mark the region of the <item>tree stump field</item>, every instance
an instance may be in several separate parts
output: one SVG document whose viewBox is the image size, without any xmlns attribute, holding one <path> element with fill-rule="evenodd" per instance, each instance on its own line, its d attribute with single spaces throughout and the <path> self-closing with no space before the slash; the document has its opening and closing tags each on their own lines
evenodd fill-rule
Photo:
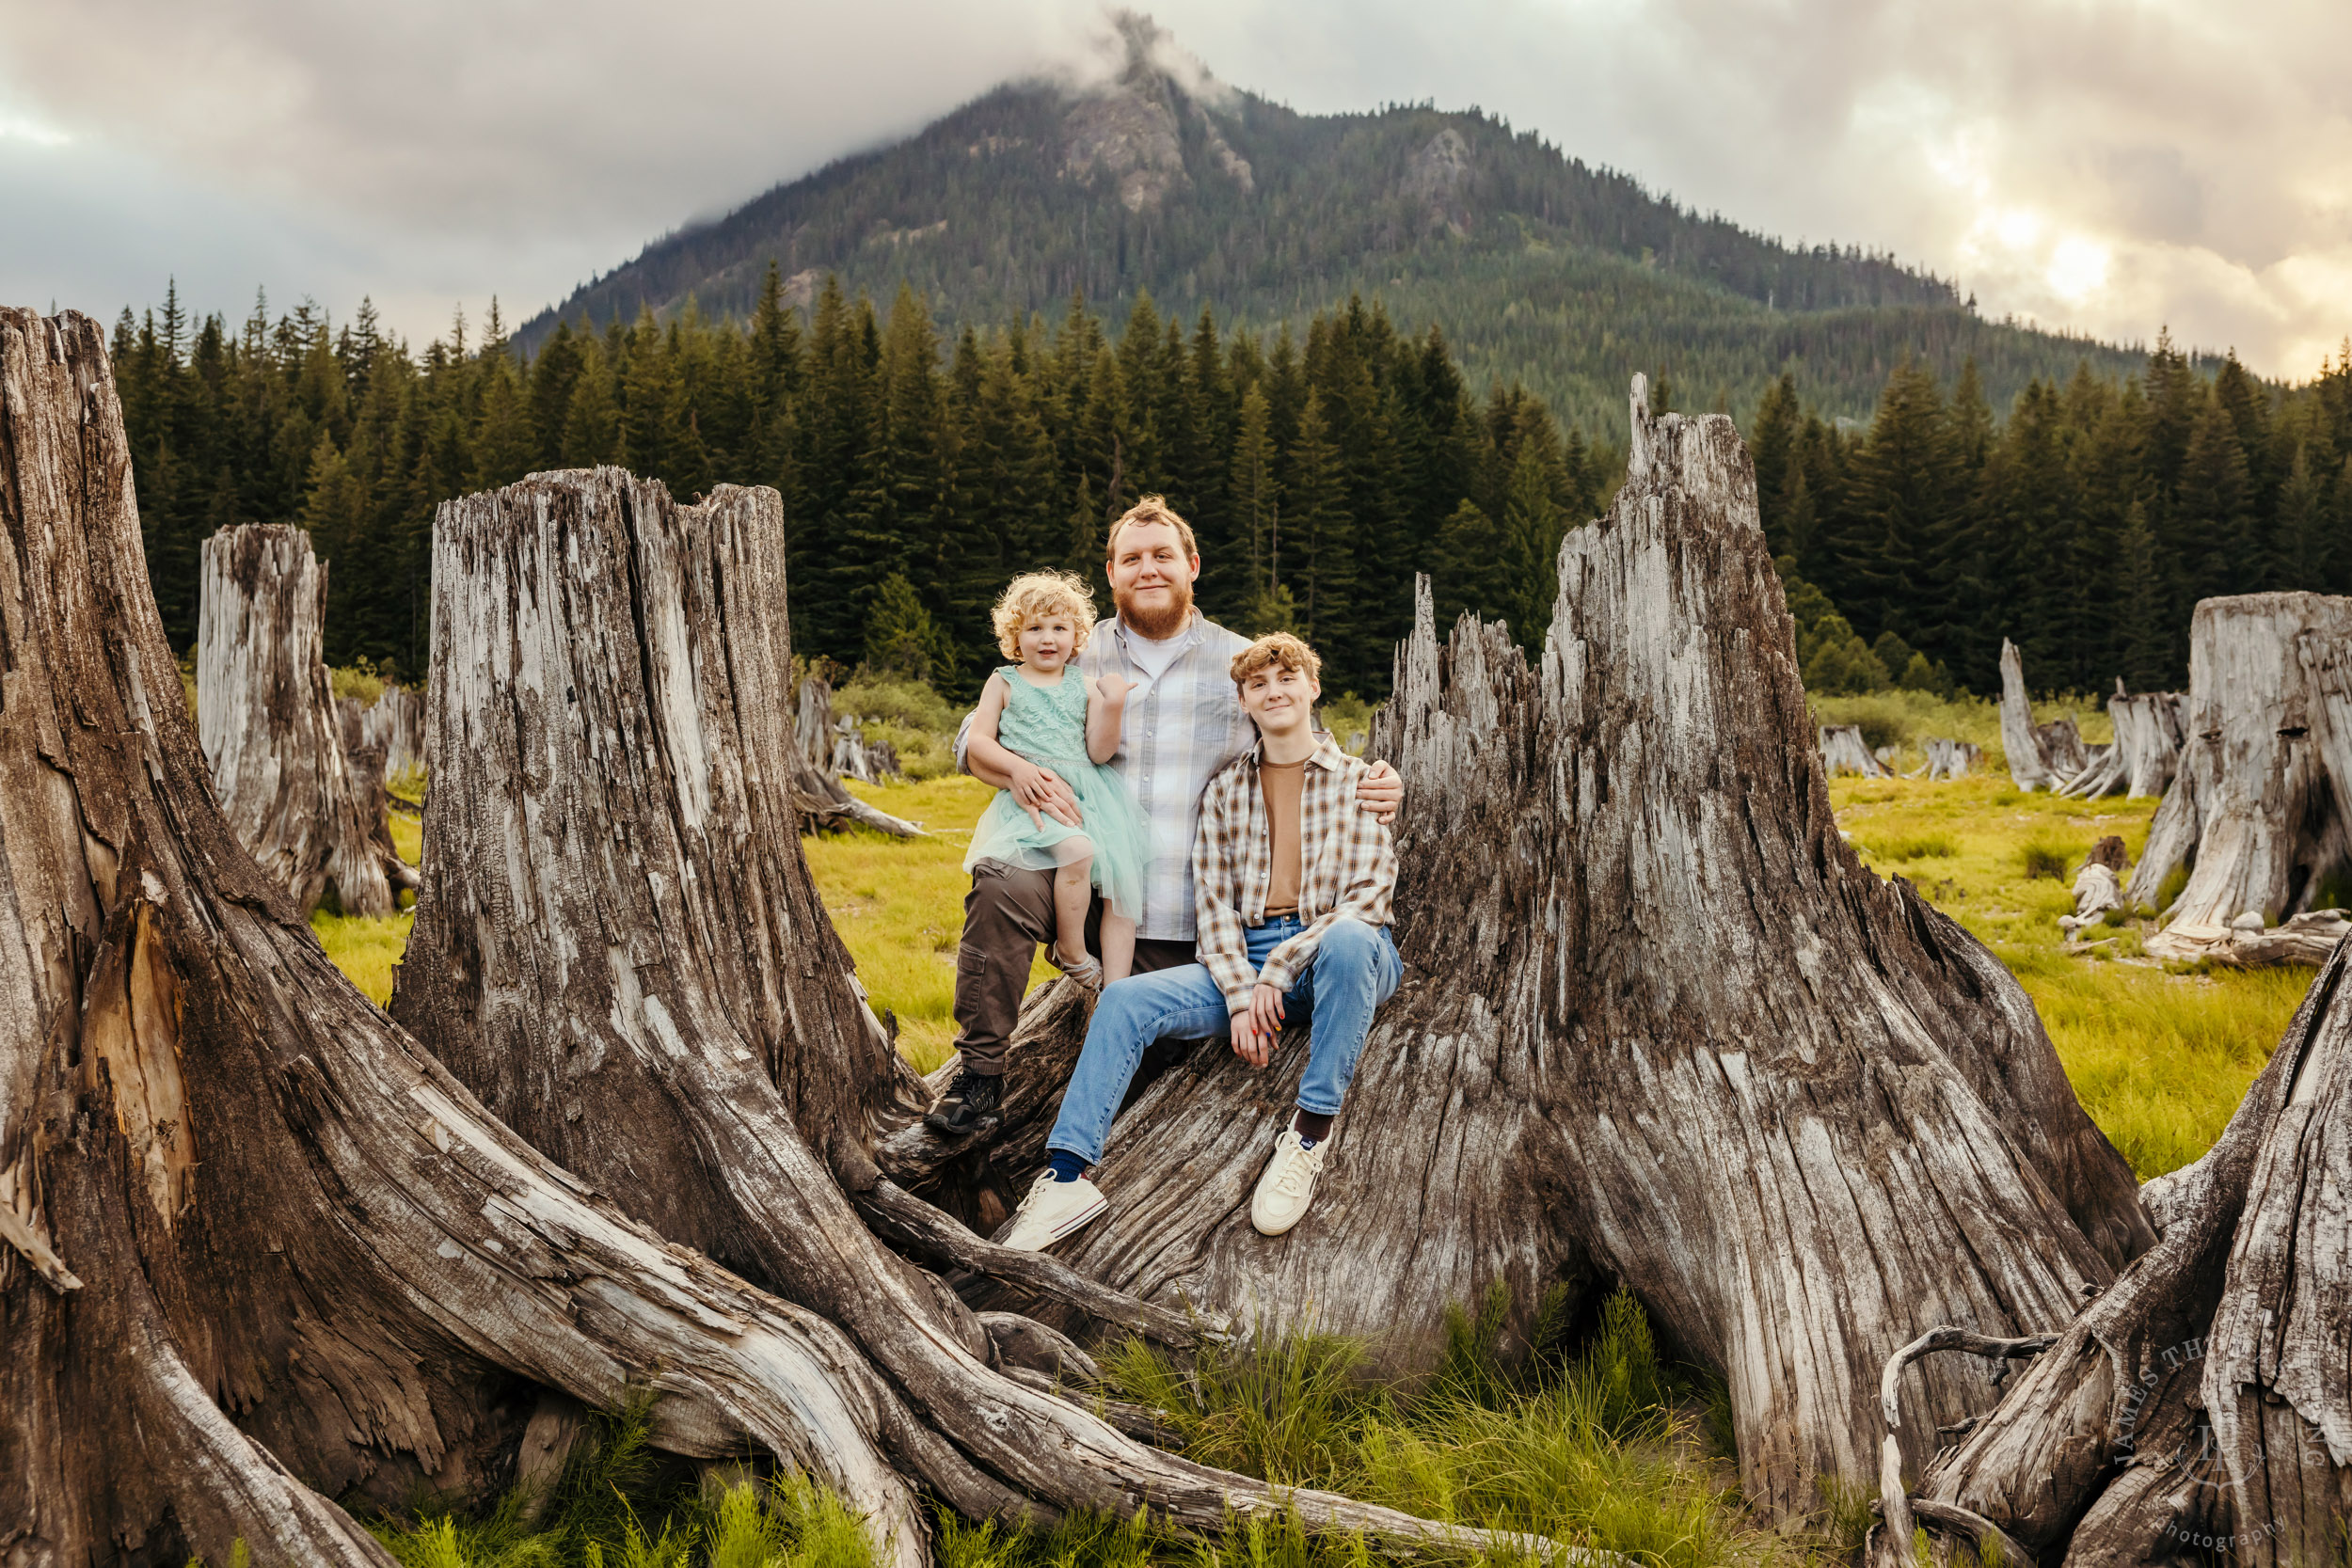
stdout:
<svg viewBox="0 0 2352 1568">
<path fill-rule="evenodd" d="M 1874 1562 L 1911 1560 L 1914 1533 L 2050 1563 L 2172 1562 L 2227 1548 L 2266 1563 L 2335 1554 L 2352 1513 L 2351 1004 L 2339 948 L 2221 1141 L 2200 1164 L 2148 1195 L 2077 1101 L 2033 1006 L 2007 968 L 1901 879 L 1874 876 L 1837 832 L 1746 452 L 1728 418 L 1652 416 L 1637 378 L 1629 476 L 1607 515 L 1565 540 L 1550 634 L 1532 661 L 1495 626 L 1436 626 L 1426 592 L 1370 746 L 1405 776 L 1398 902 L 1408 981 L 1376 1023 L 1314 1217 L 1286 1239 L 1257 1236 L 1240 1212 L 1302 1050 L 1258 1077 L 1217 1050 L 1183 1056 L 1127 1109 L 1104 1178 L 1114 1210 L 1051 1257 L 1005 1251 L 971 1224 L 1031 1173 L 1086 1012 L 1069 983 L 1031 999 L 995 1142 L 953 1147 L 921 1127 L 928 1088 L 895 1053 L 814 890 L 800 837 L 812 756 L 796 733 L 782 508 L 773 491 L 722 486 L 691 506 L 614 468 L 548 473 L 443 506 L 436 523 L 432 670 L 422 744 L 434 762 L 415 933 L 388 1013 L 329 964 L 305 920 L 315 865 L 378 863 L 372 839 L 277 860 L 186 714 L 147 578 L 120 412 L 97 324 L 0 309 L 0 1542 L 12 1562 L 389 1562 L 354 1513 L 432 1492 L 481 1500 L 513 1481 L 534 1418 L 645 1399 L 660 1449 L 713 1460 L 760 1455 L 818 1480 L 853 1508 L 878 1563 L 928 1563 L 933 1508 L 1021 1525 L 1092 1511 L 1204 1531 L 1276 1515 L 1401 1559 L 1472 1553 L 1595 1564 L 1578 1544 L 1487 1531 L 1213 1468 L 1156 1446 L 1151 1415 L 1089 1392 L 1080 1345 L 1135 1334 L 1168 1346 L 1301 1325 L 1381 1334 L 1400 1366 L 1428 1361 L 1449 1307 L 1502 1281 L 1517 1299 L 1629 1290 L 1677 1354 L 1724 1382 L 1744 1497 L 1766 1519 L 1800 1518 L 1843 1489 L 1879 1492 Z M 363 815 L 322 685 L 293 760 Z M 2050 736 L 2035 766 L 2090 765 Z"/>
</svg>

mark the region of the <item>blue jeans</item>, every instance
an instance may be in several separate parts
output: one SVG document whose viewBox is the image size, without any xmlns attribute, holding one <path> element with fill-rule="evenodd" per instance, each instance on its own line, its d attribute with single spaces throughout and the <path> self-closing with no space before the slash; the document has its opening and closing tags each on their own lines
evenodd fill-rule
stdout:
<svg viewBox="0 0 2352 1568">
<path fill-rule="evenodd" d="M 1158 1039 L 1230 1037 L 1229 1005 L 1205 966 L 1195 963 L 1123 979 L 1104 988 L 1047 1146 L 1099 1164 L 1107 1133 L 1146 1048 Z M 1296 1099 L 1300 1109 L 1325 1116 L 1339 1112 L 1375 1011 L 1401 983 L 1402 961 L 1388 929 L 1343 918 L 1327 927 L 1308 970 L 1285 997 L 1286 1023 L 1295 1025 L 1311 1014 L 1310 1055 Z M 1272 951 L 1304 927 L 1295 917 L 1278 917 L 1245 932 L 1249 963 L 1258 969 Z"/>
</svg>

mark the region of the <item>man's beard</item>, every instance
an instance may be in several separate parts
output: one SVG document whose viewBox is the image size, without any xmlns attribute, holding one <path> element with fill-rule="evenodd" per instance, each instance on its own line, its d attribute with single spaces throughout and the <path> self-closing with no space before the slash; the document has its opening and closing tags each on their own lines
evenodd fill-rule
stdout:
<svg viewBox="0 0 2352 1568">
<path fill-rule="evenodd" d="M 1153 641 L 1163 641 L 1175 635 L 1187 625 L 1193 609 L 1192 584 L 1176 579 L 1168 584 L 1172 596 L 1165 608 L 1145 609 L 1137 606 L 1125 591 L 1114 591 L 1114 599 L 1120 617 L 1134 631 Z"/>
</svg>

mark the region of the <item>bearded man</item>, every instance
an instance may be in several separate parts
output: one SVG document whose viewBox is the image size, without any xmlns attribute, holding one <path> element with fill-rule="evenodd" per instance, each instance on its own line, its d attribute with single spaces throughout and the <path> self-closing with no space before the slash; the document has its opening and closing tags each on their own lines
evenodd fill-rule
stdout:
<svg viewBox="0 0 2352 1568">
<path fill-rule="evenodd" d="M 1158 496 L 1146 496 L 1112 525 L 1106 543 L 1106 569 L 1117 613 L 1097 623 L 1080 658 L 1087 677 L 1116 673 L 1130 683 L 1119 751 L 1110 763 L 1134 791 L 1151 833 L 1143 909 L 1132 971 L 1138 974 L 1195 962 L 1193 848 L 1204 789 L 1216 774 L 1257 744 L 1256 729 L 1241 705 L 1229 667 L 1250 640 L 1209 621 L 1193 607 L 1193 588 L 1201 565 L 1192 528 Z M 953 1010 L 963 1061 L 953 1085 L 926 1120 L 937 1131 L 956 1134 L 977 1131 L 998 1117 L 1007 1049 L 1040 942 L 1052 940 L 1057 925 L 1050 875 L 986 859 L 975 866 L 958 959 Z M 1066 824 L 1081 821 L 1073 794 L 1052 770 L 1016 758 L 1011 771 L 972 761 L 966 751 L 969 719 L 955 749 L 962 769 Z M 1356 794 L 1362 810 L 1388 823 L 1403 802 L 1402 782 L 1385 761 L 1366 772 Z"/>
</svg>

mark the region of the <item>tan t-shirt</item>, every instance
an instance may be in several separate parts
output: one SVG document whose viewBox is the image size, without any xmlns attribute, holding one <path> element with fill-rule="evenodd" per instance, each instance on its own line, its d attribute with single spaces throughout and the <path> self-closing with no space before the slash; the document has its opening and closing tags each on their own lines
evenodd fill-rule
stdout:
<svg viewBox="0 0 2352 1568">
<path fill-rule="evenodd" d="M 1267 918 L 1297 911 L 1302 874 L 1300 830 L 1301 800 L 1306 760 L 1285 765 L 1260 761 L 1259 773 L 1269 825 L 1270 872 L 1264 910 Z"/>
</svg>

